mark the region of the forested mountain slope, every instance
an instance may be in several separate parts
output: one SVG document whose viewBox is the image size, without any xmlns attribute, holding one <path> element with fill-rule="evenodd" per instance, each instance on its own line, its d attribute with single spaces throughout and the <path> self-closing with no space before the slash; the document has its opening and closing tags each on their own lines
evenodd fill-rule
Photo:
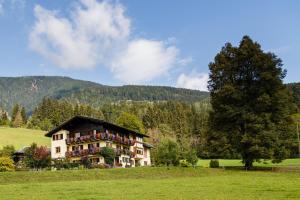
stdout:
<svg viewBox="0 0 300 200">
<path fill-rule="evenodd" d="M 65 77 L 33 76 L 31 77 L 0 77 L 0 107 L 8 111 L 11 111 L 14 104 L 18 103 L 24 106 L 28 112 L 31 112 L 41 101 L 44 97 L 59 99 L 66 99 L 73 103 L 78 102 L 88 104 L 95 107 L 102 105 L 103 103 L 122 100 L 143 101 L 154 101 L 177 100 L 185 102 L 197 102 L 209 97 L 209 93 L 200 91 L 160 86 L 134 86 L 130 85 L 122 86 L 107 86 L 87 81 L 77 80 Z"/>
</svg>

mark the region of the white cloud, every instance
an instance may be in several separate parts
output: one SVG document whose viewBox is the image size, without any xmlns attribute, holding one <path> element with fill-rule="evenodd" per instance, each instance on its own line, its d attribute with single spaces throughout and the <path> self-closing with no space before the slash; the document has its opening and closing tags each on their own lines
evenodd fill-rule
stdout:
<svg viewBox="0 0 300 200">
<path fill-rule="evenodd" d="M 123 14 L 123 8 L 118 4 L 112 5 L 105 2 L 99 3 L 94 0 L 82 0 L 73 12 L 71 19 L 59 17 L 57 12 L 47 10 L 38 5 L 34 8 L 36 19 L 36 21 L 29 36 L 30 48 L 39 53 L 57 65 L 64 68 L 86 69 L 93 68 L 99 63 L 103 63 L 111 48 L 115 45 L 112 43 L 116 43 L 129 35 L 130 22 Z"/>
<path fill-rule="evenodd" d="M 196 73 L 189 75 L 187 75 L 183 73 L 178 77 L 176 86 L 179 87 L 184 88 L 197 90 L 204 91 L 208 91 L 207 87 L 207 83 L 209 79 L 209 75 L 208 74 L 200 73 Z"/>
<path fill-rule="evenodd" d="M 26 4 L 25 0 L 0 0 L 0 15 L 4 14 L 4 9 L 10 9 L 14 11 L 16 10 L 23 9 L 24 9 L 24 8 Z"/>
<path fill-rule="evenodd" d="M 120 54 L 112 64 L 112 70 L 116 75 L 117 78 L 127 83 L 136 83 L 148 81 L 154 78 L 164 74 L 168 72 L 168 71 L 175 63 L 176 58 L 178 54 L 178 49 L 173 46 L 166 46 L 163 42 L 143 39 L 136 40 L 130 41 L 126 50 Z"/>
<path fill-rule="evenodd" d="M 0 14 L 1 16 L 4 12 L 4 0 L 0 0 Z"/>
<path fill-rule="evenodd" d="M 34 9 L 36 20 L 32 28 L 29 38 L 29 47 L 60 67 L 70 69 L 91 69 L 100 66 L 105 66 L 109 68 L 115 77 L 126 83 L 138 83 L 148 81 L 163 75 L 167 73 L 172 67 L 179 63 L 179 50 L 168 41 L 150 40 L 143 38 L 135 39 L 131 32 L 131 20 L 125 14 L 125 8 L 119 3 L 112 3 L 108 1 L 86 0 L 79 0 L 74 9 L 68 17 L 61 17 L 57 11 L 50 11 L 38 5 Z M 173 37 L 172 41 L 176 40 Z"/>
</svg>

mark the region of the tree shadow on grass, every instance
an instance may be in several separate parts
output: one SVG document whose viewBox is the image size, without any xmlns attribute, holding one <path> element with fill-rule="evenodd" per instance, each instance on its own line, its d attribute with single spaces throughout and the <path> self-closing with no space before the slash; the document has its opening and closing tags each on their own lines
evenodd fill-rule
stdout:
<svg viewBox="0 0 300 200">
<path fill-rule="evenodd" d="M 300 174 L 300 166 L 279 166 L 273 167 L 255 166 L 250 169 L 251 170 L 247 170 L 242 166 L 228 166 L 224 167 L 221 167 L 225 170 L 240 171 L 259 171 L 276 172 L 299 172 Z"/>
</svg>

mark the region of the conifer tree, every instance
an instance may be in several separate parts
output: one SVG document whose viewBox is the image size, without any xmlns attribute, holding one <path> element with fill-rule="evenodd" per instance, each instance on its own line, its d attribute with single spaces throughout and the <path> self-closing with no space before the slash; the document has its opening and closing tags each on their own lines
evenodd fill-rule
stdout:
<svg viewBox="0 0 300 200">
<path fill-rule="evenodd" d="M 24 124 L 23 119 L 21 113 L 21 111 L 18 111 L 16 114 L 14 121 L 12 121 L 12 123 L 13 127 L 17 127 L 18 128 L 23 126 Z"/>
<path fill-rule="evenodd" d="M 286 75 L 286 71 L 282 69 L 282 62 L 275 54 L 263 52 L 259 44 L 251 40 L 248 36 L 244 36 L 238 47 L 234 47 L 228 42 L 216 56 L 213 62 L 209 64 L 210 72 L 209 89 L 211 97 L 212 111 L 210 114 L 210 128 L 211 132 L 209 142 L 212 152 L 218 152 L 220 157 L 222 153 L 239 152 L 241 155 L 246 169 L 250 169 L 255 161 L 262 159 L 271 159 L 274 161 L 279 162 L 289 155 L 288 139 L 286 136 L 287 131 L 283 130 L 284 125 L 289 123 L 289 112 L 288 105 L 290 104 L 289 97 L 286 87 L 283 84 L 283 79 Z"/>
<path fill-rule="evenodd" d="M 18 104 L 15 104 L 13 108 L 12 113 L 11 121 L 13 122 L 14 121 L 17 114 L 19 110 L 20 109 Z"/>
<path fill-rule="evenodd" d="M 27 122 L 27 119 L 26 112 L 24 107 L 22 107 L 21 112 L 22 119 L 24 124 L 28 123 Z"/>
</svg>

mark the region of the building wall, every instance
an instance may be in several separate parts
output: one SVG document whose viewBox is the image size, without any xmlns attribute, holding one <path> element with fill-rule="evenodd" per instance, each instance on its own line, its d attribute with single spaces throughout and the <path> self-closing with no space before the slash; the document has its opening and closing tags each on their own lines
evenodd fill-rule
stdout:
<svg viewBox="0 0 300 200">
<path fill-rule="evenodd" d="M 126 167 L 130 166 L 135 167 L 136 165 L 143 166 L 147 165 L 147 166 L 151 165 L 150 154 L 150 149 L 146 147 L 143 146 L 143 138 L 138 136 L 134 139 L 136 139 L 136 143 L 132 146 L 129 147 L 130 151 L 135 152 L 136 154 L 135 158 L 130 158 L 130 156 L 126 155 L 123 154 L 119 156 L 119 163 L 120 163 L 122 167 Z M 66 152 L 68 151 L 72 151 L 72 146 L 76 146 L 83 145 L 83 149 L 88 149 L 88 144 L 94 144 L 96 147 L 98 142 L 99 144 L 99 148 L 108 146 L 106 145 L 107 141 L 103 141 L 88 142 L 80 144 L 75 144 L 67 145 L 66 142 L 67 137 L 69 133 L 69 132 L 65 130 L 62 130 L 54 134 L 55 135 L 63 134 L 63 138 L 59 140 L 53 140 L 53 136 L 51 139 L 51 157 L 54 159 L 65 158 Z M 103 157 L 95 155 L 90 155 L 89 158 L 99 158 L 100 160 L 99 164 L 104 162 L 104 161 Z M 71 163 L 72 162 L 76 162 L 80 160 L 82 158 L 78 157 L 74 157 L 70 158 Z M 116 149 L 117 145 L 121 145 L 122 149 L 126 146 L 112 142 L 111 147 L 115 149 Z M 142 150 L 143 154 L 137 154 L 137 149 Z M 56 153 L 56 147 L 60 147 L 60 153 Z M 75 133 L 74 137 L 80 137 L 80 133 Z M 133 140 L 133 138 L 132 134 L 128 137 Z M 96 131 L 94 131 L 94 134 L 96 134 Z"/>
<path fill-rule="evenodd" d="M 144 147 L 144 157 L 142 161 L 141 166 L 151 166 L 151 158 L 150 160 L 151 157 L 150 152 L 150 148 Z"/>
<path fill-rule="evenodd" d="M 51 141 L 51 157 L 52 159 L 65 158 L 65 154 L 67 150 L 67 146 L 65 140 L 67 137 L 68 131 L 64 130 L 62 130 L 52 135 L 58 135 L 61 134 L 63 135 L 63 138 L 59 140 L 53 140 L 53 136 L 52 136 Z M 56 153 L 56 147 L 60 147 L 60 153 Z"/>
</svg>

